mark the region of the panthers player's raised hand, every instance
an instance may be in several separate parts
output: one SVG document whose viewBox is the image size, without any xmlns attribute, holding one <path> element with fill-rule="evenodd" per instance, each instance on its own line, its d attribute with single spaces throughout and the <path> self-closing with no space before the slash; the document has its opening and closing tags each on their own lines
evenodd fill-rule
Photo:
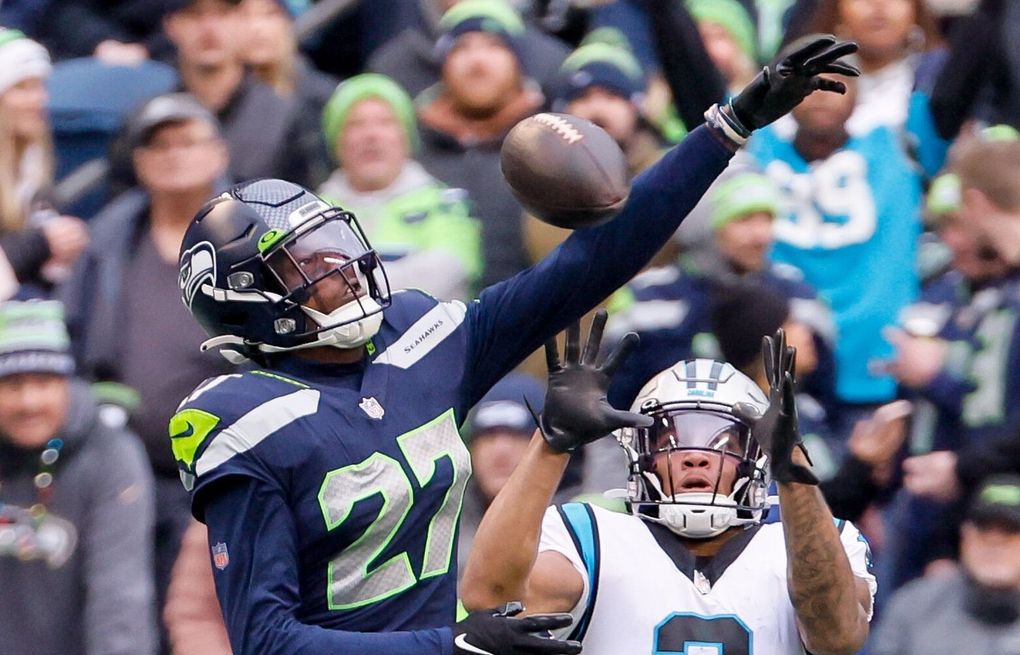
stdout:
<svg viewBox="0 0 1020 655">
<path fill-rule="evenodd" d="M 537 614 L 520 618 L 513 618 L 525 610 L 520 602 L 511 602 L 503 607 L 473 612 L 454 627 L 454 655 L 511 655 L 524 654 L 547 655 L 572 655 L 581 652 L 580 642 L 553 639 L 548 631 L 567 627 L 573 622 L 572 615 L 563 613 L 549 614 Z"/>
<path fill-rule="evenodd" d="M 781 483 L 795 482 L 816 485 L 820 482 L 812 471 L 804 466 L 793 462 L 794 449 L 803 447 L 799 432 L 795 396 L 795 380 L 796 348 L 787 345 L 784 330 L 780 327 L 774 337 L 764 336 L 762 350 L 766 378 L 769 385 L 769 407 L 762 416 L 757 408 L 746 403 L 737 403 L 734 407 L 734 412 L 738 417 L 752 425 L 752 435 L 767 455 L 772 478 Z"/>
<path fill-rule="evenodd" d="M 541 425 L 543 436 L 554 450 L 566 452 L 607 435 L 613 431 L 625 427 L 649 427 L 654 420 L 650 417 L 615 409 L 607 402 L 607 393 L 612 375 L 640 341 L 636 333 L 626 333 L 614 351 L 601 362 L 597 362 L 607 315 L 606 310 L 600 310 L 594 317 L 587 342 L 582 353 L 580 342 L 580 326 L 577 322 L 566 330 L 565 357 L 561 364 L 555 339 L 550 340 L 545 347 L 549 379 Z"/>
</svg>

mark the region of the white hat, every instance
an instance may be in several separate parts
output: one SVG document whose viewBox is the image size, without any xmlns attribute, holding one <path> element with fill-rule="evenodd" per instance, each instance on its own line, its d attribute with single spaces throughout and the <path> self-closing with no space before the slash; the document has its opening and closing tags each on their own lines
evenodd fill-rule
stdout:
<svg viewBox="0 0 1020 655">
<path fill-rule="evenodd" d="M 21 31 L 11 29 L 0 28 L 0 94 L 26 79 L 37 77 L 44 78 L 48 76 L 52 68 L 48 51 L 41 45 L 25 36 Z"/>
</svg>

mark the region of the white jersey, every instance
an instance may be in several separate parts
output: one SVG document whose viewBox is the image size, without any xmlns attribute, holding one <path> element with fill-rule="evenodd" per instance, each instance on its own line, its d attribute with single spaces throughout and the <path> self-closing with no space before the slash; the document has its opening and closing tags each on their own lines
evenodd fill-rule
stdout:
<svg viewBox="0 0 1020 655">
<path fill-rule="evenodd" d="M 555 551 L 567 557 L 583 579 L 584 591 L 578 604 L 571 611 L 575 624 L 556 635 L 582 640 L 584 655 L 699 655 L 802 654 L 806 652 L 801 642 L 787 584 L 787 556 L 781 523 L 755 526 L 727 542 L 715 557 L 696 560 L 667 529 L 647 523 L 632 515 L 613 512 L 585 504 L 573 503 L 548 509 L 545 515 L 539 551 Z M 877 583 L 868 570 L 868 544 L 853 525 L 839 520 L 840 536 L 855 575 L 866 580 L 873 597 Z M 658 543 L 655 534 L 666 543 L 671 555 Z"/>
</svg>

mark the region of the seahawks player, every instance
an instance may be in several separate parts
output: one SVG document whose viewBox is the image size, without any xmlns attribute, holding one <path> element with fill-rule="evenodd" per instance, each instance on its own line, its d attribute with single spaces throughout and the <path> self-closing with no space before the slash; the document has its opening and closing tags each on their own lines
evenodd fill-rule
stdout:
<svg viewBox="0 0 1020 655">
<path fill-rule="evenodd" d="M 842 86 L 819 77 L 819 73 L 847 68 L 835 60 L 857 48 L 825 36 L 778 60 L 726 108 L 713 107 L 709 120 L 635 182 L 626 209 L 609 225 L 577 232 L 535 267 L 489 288 L 472 304 L 439 301 L 417 290 L 390 292 L 383 268 L 352 214 L 330 206 L 300 187 L 275 179 L 241 184 L 203 207 L 182 242 L 180 285 L 184 302 L 211 336 L 204 347 L 220 349 L 232 361 L 254 363 L 251 370 L 206 381 L 185 400 L 170 424 L 171 441 L 197 517 L 207 523 L 218 593 L 235 653 L 509 654 L 519 652 L 577 652 L 577 644 L 552 641 L 532 634 L 570 623 L 565 616 L 509 618 L 517 609 L 477 612 L 455 626 L 457 521 L 470 466 L 457 429 L 471 405 L 524 357 L 635 274 L 665 242 L 752 129 L 774 120 L 816 89 L 841 92 Z"/>
<path fill-rule="evenodd" d="M 798 445 L 793 387 L 794 355 L 780 329 L 776 341 L 766 338 L 766 362 L 771 398 L 729 364 L 705 359 L 683 361 L 657 375 L 640 392 L 629 415 L 607 405 L 605 392 L 621 351 L 599 368 L 594 365 L 604 317 L 595 321 L 584 356 L 579 357 L 577 328 L 568 333 L 566 363 L 558 365 L 554 342 L 549 346 L 551 374 L 542 425 L 523 461 L 482 519 L 461 586 L 466 607 L 486 606 L 505 597 L 521 598 L 532 610 L 571 612 L 576 622 L 563 633 L 582 641 L 585 655 L 659 653 L 715 655 L 855 653 L 867 638 L 875 580 L 867 569 L 867 545 L 852 524 L 834 520 L 816 486 L 817 481 Z M 629 515 L 577 503 L 546 509 L 567 459 L 565 452 L 602 435 L 614 428 L 630 462 Z M 770 477 L 778 482 L 782 522 L 763 525 Z"/>
</svg>

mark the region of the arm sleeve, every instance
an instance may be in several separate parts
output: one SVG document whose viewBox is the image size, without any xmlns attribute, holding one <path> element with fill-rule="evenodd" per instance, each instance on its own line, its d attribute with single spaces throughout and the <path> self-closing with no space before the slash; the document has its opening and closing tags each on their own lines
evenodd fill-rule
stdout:
<svg viewBox="0 0 1020 655">
<path fill-rule="evenodd" d="M 872 471 L 867 465 L 851 455 L 848 455 L 834 476 L 828 480 L 823 481 L 820 486 L 820 490 L 835 517 L 846 520 L 858 520 L 877 495 L 878 490 L 871 478 Z"/>
<path fill-rule="evenodd" d="M 867 618 L 870 622 L 874 609 L 874 597 L 877 591 L 877 581 L 871 571 L 872 565 L 872 556 L 869 544 L 863 534 L 850 522 L 845 522 L 839 526 L 841 542 L 847 555 L 853 574 L 866 582 L 872 599 L 872 605 Z"/>
<path fill-rule="evenodd" d="M 686 9 L 684 3 L 673 0 L 651 0 L 648 5 L 652 33 L 663 76 L 669 86 L 673 102 L 678 114 L 688 129 L 692 129 L 704 122 L 704 112 L 714 103 L 723 101 L 728 93 L 725 80 L 714 64 L 706 51 L 696 24 Z"/>
<path fill-rule="evenodd" d="M 566 557 L 581 577 L 583 582 L 583 591 L 577 604 L 569 612 L 573 618 L 573 624 L 554 632 L 555 637 L 561 639 L 568 638 L 573 629 L 580 622 L 587 607 L 587 603 L 590 596 L 590 582 L 586 567 L 580 556 L 566 527 L 555 506 L 548 507 L 543 518 L 542 531 L 538 549 L 539 553 L 550 551 L 558 553 Z"/>
<path fill-rule="evenodd" d="M 101 474 L 97 476 L 87 530 L 82 531 L 85 560 L 85 642 L 88 655 L 149 655 L 156 652 L 156 618 L 153 609 L 155 603 L 152 558 L 153 547 L 154 503 L 151 472 L 141 444 L 132 436 L 120 433 L 106 451 Z"/>
<path fill-rule="evenodd" d="M 472 335 L 468 355 L 469 368 L 464 400 L 469 408 L 498 380 L 544 342 L 558 333 L 634 276 L 669 239 L 712 182 L 725 168 L 732 154 L 708 126 L 701 126 L 635 179 L 628 202 L 622 212 L 607 224 L 597 228 L 574 231 L 569 238 L 535 266 L 484 290 L 478 300 L 470 305 L 468 318 Z"/>
<path fill-rule="evenodd" d="M 943 369 L 926 385 L 918 389 L 919 394 L 936 405 L 941 409 L 955 417 L 959 417 L 962 407 L 964 397 L 976 388 L 972 383 L 958 378 Z"/>
<path fill-rule="evenodd" d="M 941 71 L 933 88 L 929 104 L 934 122 L 940 136 L 947 139 L 953 139 L 969 116 L 988 78 L 988 72 L 996 66 L 995 59 L 999 41 L 998 29 L 995 18 L 982 8 L 961 22 L 950 37 L 950 56 Z"/>
<path fill-rule="evenodd" d="M 209 549 L 206 526 L 194 521 L 185 533 L 177 560 L 173 568 L 164 611 L 164 620 L 167 630 L 173 655 L 233 655 L 216 595 L 212 571 L 209 560 Z"/>
<path fill-rule="evenodd" d="M 228 551 L 229 561 L 223 568 L 214 571 L 215 584 L 235 655 L 345 655 L 349 653 L 371 653 L 375 655 L 453 655 L 452 630 L 445 628 L 408 632 L 366 633 L 332 630 L 299 622 L 296 617 L 300 602 L 297 535 L 293 516 L 279 490 L 266 482 L 252 478 L 234 476 L 220 480 L 210 492 L 205 511 L 210 544 L 224 544 Z"/>
</svg>

